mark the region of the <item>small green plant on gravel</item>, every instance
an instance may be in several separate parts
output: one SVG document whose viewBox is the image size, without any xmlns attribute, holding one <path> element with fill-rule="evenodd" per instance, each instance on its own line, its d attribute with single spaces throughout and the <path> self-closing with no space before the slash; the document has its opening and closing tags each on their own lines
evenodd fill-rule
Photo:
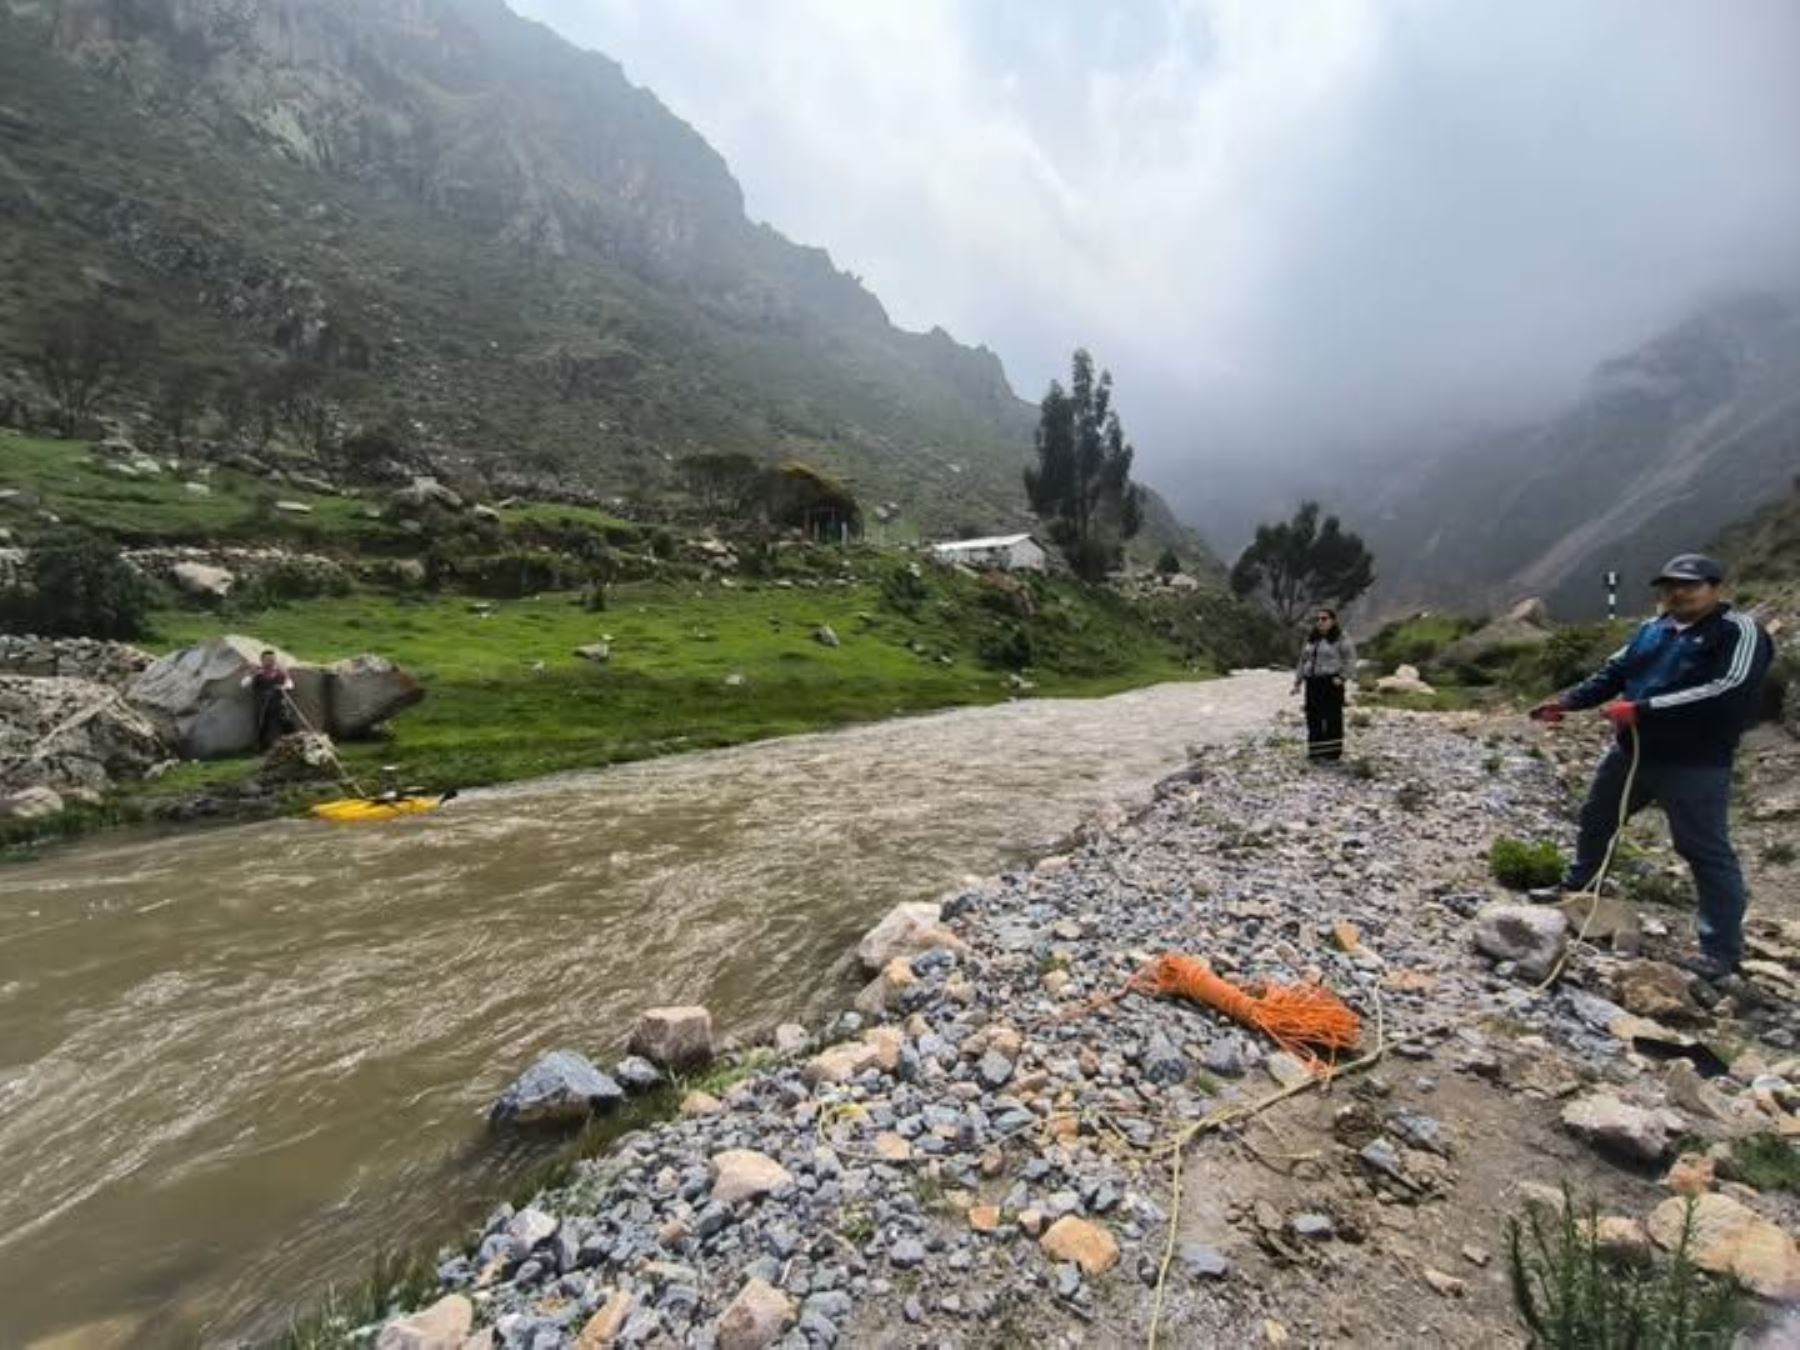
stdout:
<svg viewBox="0 0 1800 1350">
<path fill-rule="evenodd" d="M 1542 1205 L 1527 1205 L 1523 1218 L 1510 1217 L 1507 1228 L 1508 1267 L 1515 1306 L 1535 1345 L 1546 1350 L 1725 1350 L 1751 1315 L 1746 1296 L 1735 1283 L 1701 1274 L 1690 1256 L 1694 1208 L 1689 1201 L 1678 1246 L 1669 1257 L 1638 1268 L 1608 1255 L 1598 1239 L 1598 1207 L 1591 1199 L 1582 1213 L 1564 1186 L 1560 1216 Z"/>
<path fill-rule="evenodd" d="M 729 1062 L 717 1066 L 697 1079 L 680 1081 L 679 1086 L 683 1091 L 699 1091 L 715 1097 L 720 1096 L 738 1083 L 774 1065 L 778 1058 L 772 1048 L 758 1047 Z"/>
<path fill-rule="evenodd" d="M 277 1350 L 330 1350 L 363 1343 L 355 1333 L 401 1311 L 422 1306 L 437 1292 L 435 1262 L 424 1254 L 401 1256 L 385 1254 L 378 1258 L 368 1278 L 352 1289 L 331 1288 L 318 1308 L 293 1322 L 273 1343 Z"/>
<path fill-rule="evenodd" d="M 1358 780 L 1367 781 L 1375 779 L 1378 775 L 1377 769 L 1373 761 L 1367 757 L 1358 756 L 1345 761 L 1345 771 L 1351 777 Z"/>
<path fill-rule="evenodd" d="M 860 1246 L 868 1241 L 874 1234 L 876 1226 L 870 1211 L 863 1208 L 854 1208 L 843 1211 L 837 1227 L 838 1234 L 853 1244 Z"/>
<path fill-rule="evenodd" d="M 1503 766 L 1504 761 L 1501 755 L 1495 754 L 1486 757 L 1483 762 L 1483 770 L 1490 775 L 1497 775 Z"/>
<path fill-rule="evenodd" d="M 1525 890 L 1554 886 L 1564 873 L 1564 860 L 1560 851 L 1555 845 L 1546 841 L 1530 843 L 1507 835 L 1494 839 L 1489 856 L 1490 870 L 1497 881 L 1510 889 Z"/>
<path fill-rule="evenodd" d="M 1732 1145 L 1731 1170 L 1733 1176 L 1760 1191 L 1782 1190 L 1800 1193 L 1800 1151 L 1788 1140 L 1774 1134 L 1757 1134 L 1734 1141 Z"/>
<path fill-rule="evenodd" d="M 1423 810 L 1430 800 L 1430 790 L 1423 784 L 1413 780 L 1400 785 L 1395 794 L 1395 803 L 1402 809 L 1412 814 Z"/>
<path fill-rule="evenodd" d="M 1777 841 L 1767 844 L 1762 851 L 1762 859 L 1772 865 L 1784 866 L 1793 863 L 1796 859 L 1797 853 L 1794 845 L 1786 841 Z"/>
</svg>

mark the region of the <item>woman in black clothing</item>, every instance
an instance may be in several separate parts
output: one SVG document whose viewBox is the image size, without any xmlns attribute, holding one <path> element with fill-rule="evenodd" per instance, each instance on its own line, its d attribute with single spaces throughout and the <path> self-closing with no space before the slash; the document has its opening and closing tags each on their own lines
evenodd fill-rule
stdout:
<svg viewBox="0 0 1800 1350">
<path fill-rule="evenodd" d="M 1344 730 L 1343 712 L 1348 680 L 1354 675 L 1356 659 L 1353 643 L 1340 627 L 1334 610 L 1321 606 L 1296 667 L 1294 692 L 1303 692 L 1308 735 L 1308 759 L 1313 760 L 1338 760 L 1342 757 Z"/>
</svg>

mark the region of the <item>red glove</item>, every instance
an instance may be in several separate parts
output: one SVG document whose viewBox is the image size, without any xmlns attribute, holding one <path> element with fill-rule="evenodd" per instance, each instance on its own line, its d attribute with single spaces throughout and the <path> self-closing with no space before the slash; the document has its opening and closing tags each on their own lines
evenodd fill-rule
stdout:
<svg viewBox="0 0 1800 1350">
<path fill-rule="evenodd" d="M 1618 729 L 1623 730 L 1635 727 L 1639 719 L 1639 708 L 1636 703 L 1626 700 L 1616 700 L 1602 707 L 1602 715 Z"/>
<path fill-rule="evenodd" d="M 1562 722 L 1566 711 L 1558 699 L 1551 699 L 1532 708 L 1528 714 L 1529 720 L 1549 724 L 1558 724 Z"/>
</svg>

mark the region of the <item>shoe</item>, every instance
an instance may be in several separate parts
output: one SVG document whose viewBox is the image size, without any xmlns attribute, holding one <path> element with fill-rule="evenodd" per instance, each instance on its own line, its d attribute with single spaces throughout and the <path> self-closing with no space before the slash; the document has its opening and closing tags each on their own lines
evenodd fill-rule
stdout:
<svg viewBox="0 0 1800 1350">
<path fill-rule="evenodd" d="M 1737 963 L 1726 961 L 1707 953 L 1700 953 L 1678 960 L 1678 966 L 1706 983 L 1717 984 L 1724 982 L 1737 973 Z"/>
</svg>

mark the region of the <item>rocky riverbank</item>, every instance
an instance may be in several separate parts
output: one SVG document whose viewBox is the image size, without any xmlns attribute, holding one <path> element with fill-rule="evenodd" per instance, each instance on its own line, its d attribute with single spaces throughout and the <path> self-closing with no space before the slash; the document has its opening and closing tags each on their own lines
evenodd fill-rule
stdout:
<svg viewBox="0 0 1800 1350">
<path fill-rule="evenodd" d="M 501 1207 L 463 1251 L 442 1255 L 439 1304 L 380 1331 L 385 1346 L 761 1345 L 1130 1344 L 1159 1329 L 1167 1344 L 1384 1343 L 1507 1344 L 1521 1341 L 1504 1274 L 1505 1221 L 1546 1184 L 1593 1196 L 1619 1245 L 1645 1254 L 1670 1241 L 1674 1191 L 1703 1193 L 1701 1264 L 1733 1273 L 1770 1300 L 1800 1296 L 1794 1197 L 1734 1181 L 1734 1139 L 1793 1136 L 1799 1067 L 1783 980 L 1800 957 L 1789 897 L 1764 897 L 1755 933 L 1761 975 L 1728 991 L 1691 987 L 1659 960 L 1687 943 L 1686 915 L 1669 910 L 1637 926 L 1516 903 L 1488 881 L 1484 854 L 1495 836 L 1564 839 L 1568 799 L 1556 771 L 1524 729 L 1469 719 L 1379 714 L 1344 767 L 1307 768 L 1287 730 L 1211 755 L 1162 785 L 1145 811 L 1103 813 L 1060 855 L 947 896 L 939 913 L 893 923 L 862 954 L 878 975 L 862 999 L 803 1051 L 795 1042 L 716 1096 L 690 1096 L 679 1118 L 633 1135 L 521 1210 Z M 1363 1014 L 1361 1054 L 1386 1049 L 1379 1062 L 1254 1114 L 1242 1110 L 1308 1078 L 1300 1062 L 1206 1009 L 1119 992 L 1148 959 L 1169 950 L 1201 955 L 1234 980 L 1323 981 Z M 1569 946 L 1568 963 L 1548 992 L 1531 975 Z"/>
</svg>

